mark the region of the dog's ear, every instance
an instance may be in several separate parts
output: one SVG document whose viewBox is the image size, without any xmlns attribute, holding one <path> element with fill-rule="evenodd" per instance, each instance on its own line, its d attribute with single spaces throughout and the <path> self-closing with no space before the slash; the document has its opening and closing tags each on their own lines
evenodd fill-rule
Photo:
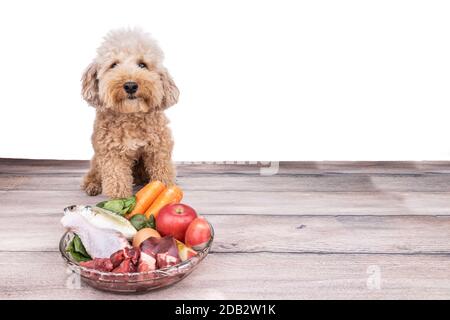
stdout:
<svg viewBox="0 0 450 320">
<path fill-rule="evenodd" d="M 82 79 L 82 96 L 91 106 L 96 107 L 100 107 L 100 102 L 98 86 L 97 71 L 97 64 L 94 62 L 88 66 L 83 74 Z"/>
<path fill-rule="evenodd" d="M 172 78 L 168 72 L 164 67 L 160 73 L 160 75 L 163 87 L 163 91 L 164 93 L 161 104 L 161 109 L 165 109 L 172 106 L 178 102 L 179 95 L 179 91 Z"/>
</svg>

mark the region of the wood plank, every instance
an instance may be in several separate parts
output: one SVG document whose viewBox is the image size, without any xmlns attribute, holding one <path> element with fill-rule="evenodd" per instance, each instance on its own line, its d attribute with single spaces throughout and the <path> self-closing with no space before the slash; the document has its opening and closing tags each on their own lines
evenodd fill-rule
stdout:
<svg viewBox="0 0 450 320">
<path fill-rule="evenodd" d="M 286 176 L 259 176 L 222 174 L 218 175 L 199 175 L 177 177 L 177 182 L 185 191 L 265 191 L 282 192 L 286 191 L 295 192 L 377 192 L 381 191 L 388 192 L 398 191 L 411 192 L 450 192 L 450 174 L 385 175 L 326 174 Z M 50 175 L 0 175 L 0 190 L 19 190 L 23 191 L 36 190 L 59 190 L 81 192 L 82 176 Z M 142 187 L 137 185 L 136 190 Z"/>
<path fill-rule="evenodd" d="M 80 289 L 68 288 L 67 283 L 76 283 L 64 266 L 62 260 L 57 253 L 0 253 L 0 299 L 167 299 L 450 299 L 450 259 L 449 255 L 435 256 L 373 255 L 323 255 L 262 253 L 256 254 L 210 254 L 200 266 L 188 277 L 174 286 L 142 295 L 119 295 L 101 292 L 82 285 Z M 380 288 L 368 278 L 380 280 Z"/>
<path fill-rule="evenodd" d="M 223 298 L 238 299 L 365 298 L 450 299 L 450 293 L 450 186 L 450 162 L 281 162 L 278 175 L 260 176 L 260 169 L 266 164 L 196 164 L 182 163 L 178 164 L 179 182 L 186 192 L 185 201 L 207 216 L 216 229 L 216 237 L 212 253 L 196 272 L 176 286 L 138 297 L 162 299 L 178 298 L 185 299 Z M 65 286 L 68 276 L 56 248 L 63 230 L 59 223 L 63 207 L 72 204 L 95 204 L 106 197 L 89 197 L 77 188 L 89 165 L 87 161 L 27 160 L 0 159 L 0 298 L 55 298 L 74 299 L 133 298 L 137 296 L 110 295 L 87 288 L 72 291 Z M 381 270 L 381 289 L 368 289 L 366 284 L 370 270 Z"/>
<path fill-rule="evenodd" d="M 326 192 L 265 192 L 243 191 L 191 191 L 187 190 L 183 201 L 191 205 L 202 214 L 231 214 L 296 215 L 450 215 L 450 192 L 430 192 L 424 193 L 410 192 L 342 192 L 338 193 Z M 45 191 L 41 190 L 31 191 L 0 191 L 1 210 L 3 214 L 39 214 L 60 213 L 64 207 L 74 204 L 94 204 L 105 199 L 105 196 L 89 197 L 82 192 L 64 191 Z"/>
<path fill-rule="evenodd" d="M 82 174 L 86 172 L 89 167 L 89 161 L 79 160 L 51 160 L 17 159 L 0 158 L 0 173 L 30 174 L 48 174 L 71 173 Z"/>
<path fill-rule="evenodd" d="M 206 176 L 198 175 L 178 177 L 177 182 L 184 190 L 195 191 L 253 191 L 258 192 L 262 191 L 271 192 L 384 192 L 450 192 L 450 175 L 444 174 L 388 175 L 337 174 L 325 173 L 326 174 L 305 175 L 297 175 L 293 176 L 287 175 L 263 176 L 235 175 L 214 175 Z"/>
<path fill-rule="evenodd" d="M 340 217 L 306 217 L 284 216 L 206 216 L 216 229 L 216 234 L 213 252 L 262 252 L 329 253 L 399 253 L 403 254 L 426 253 L 450 253 L 450 217 L 417 217 L 413 216 L 395 217 L 356 217 L 352 216 Z"/>
<path fill-rule="evenodd" d="M 272 169 L 278 165 L 278 169 L 277 174 L 283 175 L 304 174 L 343 173 L 364 174 L 409 174 L 432 173 L 450 173 L 450 161 L 285 161 L 275 162 L 271 161 L 257 162 L 251 162 L 247 161 L 239 162 L 177 162 L 178 171 L 183 175 L 188 175 L 196 173 L 225 173 L 240 174 L 261 175 L 261 171 L 266 172 L 274 171 L 265 169 L 269 167 Z"/>
<path fill-rule="evenodd" d="M 371 216 L 363 217 L 354 216 L 338 217 L 282 216 L 220 215 L 208 215 L 207 218 L 215 228 L 215 239 L 212 251 L 219 253 L 248 252 L 305 253 L 326 253 L 415 254 L 419 253 L 438 254 L 450 254 L 450 217 L 405 216 L 389 217 Z M 37 215 L 8 217 L 0 216 L 0 251 L 56 251 L 63 229 L 59 222 L 61 214 Z"/>
<path fill-rule="evenodd" d="M 383 174 L 404 174 L 427 173 L 450 173 L 450 161 L 320 161 L 316 162 L 312 161 L 283 161 L 279 163 L 278 174 L 301 174 L 334 173 L 338 172 L 342 173 Z M 86 172 L 89 166 L 89 162 L 85 160 L 46 160 L 14 159 L 0 158 L 0 173 L 29 174 L 78 174 Z M 240 174 L 261 175 L 261 169 L 271 166 L 270 161 L 260 162 L 252 161 L 254 162 L 244 161 L 240 162 L 232 161 L 222 161 L 218 162 L 176 162 L 179 176 L 191 175 L 200 173 L 207 174 L 227 173 L 234 174 Z M 271 165 L 275 166 L 275 162 Z"/>
</svg>

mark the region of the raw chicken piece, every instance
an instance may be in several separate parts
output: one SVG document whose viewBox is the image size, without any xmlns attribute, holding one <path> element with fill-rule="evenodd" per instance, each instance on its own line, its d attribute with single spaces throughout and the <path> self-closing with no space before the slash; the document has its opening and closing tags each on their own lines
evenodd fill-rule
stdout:
<svg viewBox="0 0 450 320">
<path fill-rule="evenodd" d="M 130 221 L 123 217 L 119 215 L 104 209 L 97 207 L 86 206 L 82 206 L 74 205 L 64 209 L 64 215 L 70 215 L 74 214 L 83 216 L 86 220 L 94 226 L 98 228 L 107 229 L 111 229 L 117 231 L 121 233 L 129 240 L 133 238 L 137 231 L 130 222 Z"/>
<path fill-rule="evenodd" d="M 131 247 L 126 238 L 120 233 L 114 230 L 97 228 L 90 223 L 82 215 L 76 214 L 66 214 L 61 220 L 62 225 L 79 236 L 88 254 L 93 258 L 109 258 L 114 253 L 125 248 L 129 248 Z"/>
</svg>

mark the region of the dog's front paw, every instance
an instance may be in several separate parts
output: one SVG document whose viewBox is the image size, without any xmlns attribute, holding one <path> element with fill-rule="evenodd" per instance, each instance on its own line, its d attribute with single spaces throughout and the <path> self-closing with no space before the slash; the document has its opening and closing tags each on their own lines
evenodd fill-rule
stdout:
<svg viewBox="0 0 450 320">
<path fill-rule="evenodd" d="M 97 180 L 95 175 L 91 174 L 87 174 L 84 178 L 81 187 L 89 196 L 94 196 L 98 195 L 102 193 L 102 187 L 101 183 L 98 179 Z"/>
<path fill-rule="evenodd" d="M 88 183 L 85 183 L 83 187 L 86 193 L 90 196 L 96 196 L 100 194 L 101 194 L 102 190 L 101 184 L 100 184 L 92 182 Z"/>
</svg>

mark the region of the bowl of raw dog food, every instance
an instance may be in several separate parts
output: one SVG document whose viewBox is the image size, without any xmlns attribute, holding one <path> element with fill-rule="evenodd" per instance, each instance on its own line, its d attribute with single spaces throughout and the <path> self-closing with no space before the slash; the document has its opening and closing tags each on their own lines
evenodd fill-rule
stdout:
<svg viewBox="0 0 450 320">
<path fill-rule="evenodd" d="M 192 272 L 208 254 L 214 238 L 214 230 L 207 220 L 201 216 L 191 207 L 182 203 L 183 191 L 176 185 L 166 187 L 161 181 L 152 181 L 130 198 L 112 199 L 99 203 L 95 206 L 73 205 L 64 209 L 64 215 L 61 221 L 66 230 L 59 243 L 59 248 L 63 258 L 71 270 L 80 276 L 83 281 L 94 288 L 107 291 L 126 293 L 143 292 L 168 286 L 181 280 Z"/>
</svg>

